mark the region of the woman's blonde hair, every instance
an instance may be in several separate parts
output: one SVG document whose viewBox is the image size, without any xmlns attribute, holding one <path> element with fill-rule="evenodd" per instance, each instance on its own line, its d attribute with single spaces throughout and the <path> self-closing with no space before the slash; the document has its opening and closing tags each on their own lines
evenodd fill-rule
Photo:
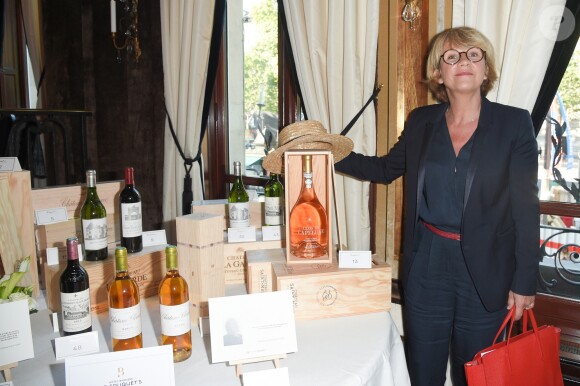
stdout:
<svg viewBox="0 0 580 386">
<path fill-rule="evenodd" d="M 431 42 L 426 65 L 426 75 L 428 87 L 436 100 L 443 102 L 448 102 L 448 98 L 445 86 L 438 82 L 441 57 L 444 51 L 444 47 L 446 43 L 459 46 L 472 47 L 478 47 L 485 51 L 485 59 L 487 70 L 487 79 L 482 82 L 481 89 L 481 93 L 484 97 L 493 87 L 498 78 L 497 71 L 495 65 L 495 56 L 491 43 L 482 33 L 475 29 L 470 27 L 458 27 L 445 30 L 434 36 Z"/>
</svg>

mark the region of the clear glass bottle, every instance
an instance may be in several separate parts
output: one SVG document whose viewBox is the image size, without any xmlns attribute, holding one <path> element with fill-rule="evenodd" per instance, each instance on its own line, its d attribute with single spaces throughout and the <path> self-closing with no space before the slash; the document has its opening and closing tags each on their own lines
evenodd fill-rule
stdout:
<svg viewBox="0 0 580 386">
<path fill-rule="evenodd" d="M 241 165 L 239 161 L 234 161 L 234 170 L 235 180 L 234 182 L 228 198 L 229 206 L 228 204 L 229 218 L 229 225 L 231 228 L 250 227 L 250 218 L 249 197 L 244 186 L 241 173 Z"/>
<path fill-rule="evenodd" d="M 283 213 L 284 207 L 283 203 L 284 197 L 284 191 L 282 183 L 280 182 L 277 174 L 271 173 L 268 181 L 265 186 L 265 225 L 269 225 L 271 226 L 283 224 Z"/>
<path fill-rule="evenodd" d="M 143 247 L 142 236 L 142 214 L 141 197 L 139 191 L 135 188 L 134 179 L 134 169 L 131 167 L 126 167 L 124 172 L 125 182 L 125 186 L 120 195 L 122 235 L 121 245 L 127 248 L 128 253 L 132 253 L 141 251 Z"/>
<path fill-rule="evenodd" d="M 323 256 L 328 252 L 328 219 L 326 211 L 319 201 L 313 186 L 312 161 L 312 155 L 302 155 L 303 173 L 303 182 L 300 194 L 290 213 L 290 250 L 292 254 L 300 258 L 315 258 Z"/>
<path fill-rule="evenodd" d="M 188 293 L 188 285 L 184 278 L 180 276 L 178 269 L 177 252 L 176 246 L 172 245 L 168 245 L 165 250 L 166 258 L 166 266 L 167 272 L 165 277 L 161 281 L 159 289 L 159 298 L 161 322 L 161 343 L 164 345 L 168 344 L 173 346 L 173 358 L 174 362 L 180 362 L 188 359 L 191 355 L 192 346 L 191 337 L 190 305 Z"/>
<path fill-rule="evenodd" d="M 138 287 L 135 281 L 128 274 L 127 251 L 125 247 L 116 247 L 115 254 L 116 277 L 109 287 L 109 314 L 113 351 L 120 351 L 141 348 L 143 347 L 142 340 L 141 320 L 140 299 Z"/>
<path fill-rule="evenodd" d="M 66 239 L 67 255 L 67 266 L 60 276 L 60 292 L 62 315 L 62 320 L 64 335 L 70 335 L 88 332 L 92 331 L 92 320 L 90 312 L 90 302 L 89 279 L 87 271 L 79 264 L 78 243 L 77 237 L 70 237 Z"/>
<path fill-rule="evenodd" d="M 103 260 L 107 258 L 108 254 L 107 213 L 104 206 L 98 197 L 96 185 L 96 170 L 87 170 L 86 175 L 87 192 L 85 201 L 81 209 L 81 216 L 83 239 L 83 245 L 85 252 L 85 259 L 91 261 Z"/>
</svg>

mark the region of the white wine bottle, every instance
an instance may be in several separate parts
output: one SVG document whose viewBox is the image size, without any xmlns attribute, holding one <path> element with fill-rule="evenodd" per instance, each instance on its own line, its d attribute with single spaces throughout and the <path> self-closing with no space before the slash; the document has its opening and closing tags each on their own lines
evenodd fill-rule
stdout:
<svg viewBox="0 0 580 386">
<path fill-rule="evenodd" d="M 190 305 L 187 281 L 179 274 L 177 258 L 177 248 L 173 245 L 168 245 L 165 250 L 166 256 L 166 276 L 162 279 L 159 289 L 159 298 L 161 321 L 161 343 L 164 345 L 173 345 L 173 362 L 180 362 L 185 360 L 191 356 L 192 345 L 191 338 L 191 325 L 189 309 Z"/>
<path fill-rule="evenodd" d="M 275 225 L 283 225 L 283 207 L 284 191 L 282 183 L 280 182 L 277 174 L 271 173 L 268 181 L 265 186 L 265 225 L 275 226 Z"/>
<path fill-rule="evenodd" d="M 105 207 L 100 200 L 97 193 L 96 182 L 96 170 L 87 170 L 86 175 L 87 192 L 85 201 L 81 209 L 81 216 L 83 239 L 83 244 L 85 252 L 85 259 L 91 261 L 103 260 L 107 258 L 108 252 L 107 216 Z"/>
<path fill-rule="evenodd" d="M 228 204 L 229 216 L 229 226 L 232 228 L 250 227 L 250 218 L 249 197 L 244 186 L 241 174 L 241 165 L 239 161 L 234 161 L 234 170 L 235 180 L 228 198 L 229 206 Z"/>
</svg>

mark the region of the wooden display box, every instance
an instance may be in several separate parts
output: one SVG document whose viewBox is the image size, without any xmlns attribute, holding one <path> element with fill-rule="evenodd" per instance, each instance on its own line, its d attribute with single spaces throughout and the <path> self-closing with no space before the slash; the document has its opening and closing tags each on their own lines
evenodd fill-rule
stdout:
<svg viewBox="0 0 580 386">
<path fill-rule="evenodd" d="M 287 224 L 286 229 L 287 251 L 287 263 L 295 264 L 332 263 L 332 253 L 329 247 L 333 245 L 332 236 L 332 175 L 333 158 L 331 151 L 321 150 L 288 150 L 284 153 L 285 187 L 285 216 Z M 298 257 L 292 254 L 290 246 L 290 214 L 292 209 L 299 197 L 303 181 L 302 156 L 311 154 L 312 158 L 313 186 L 317 196 L 322 206 L 326 209 L 328 242 L 329 249 L 327 254 L 318 258 L 307 259 Z"/>
<path fill-rule="evenodd" d="M 293 299 L 295 319 L 316 319 L 385 311 L 390 310 L 391 302 L 391 267 L 385 263 L 374 263 L 371 269 L 351 269 L 339 268 L 336 262 L 325 264 L 297 264 L 272 263 L 274 290 L 291 290 Z"/>
<path fill-rule="evenodd" d="M 286 263 L 286 253 L 284 248 L 277 248 L 275 249 L 253 250 L 249 250 L 245 252 L 247 277 L 246 282 L 246 286 L 248 294 L 256 293 L 271 292 L 273 287 L 272 284 L 273 276 L 272 263 Z"/>
<path fill-rule="evenodd" d="M 258 240 L 253 242 L 233 243 L 229 243 L 227 240 L 228 217 L 227 204 L 223 204 L 192 206 L 192 214 L 202 214 L 207 216 L 211 215 L 220 217 L 213 220 L 212 225 L 216 232 L 221 232 L 221 237 L 220 241 L 223 242 L 224 270 L 224 278 L 225 284 L 237 284 L 244 283 L 247 275 L 244 257 L 244 253 L 249 250 L 258 250 L 276 248 L 281 248 L 285 246 L 284 240 L 262 241 L 260 239 L 263 215 L 264 211 L 264 204 L 259 202 L 250 202 L 250 225 L 256 228 L 258 236 Z M 190 236 L 193 245 L 202 246 L 207 244 L 203 234 L 199 232 Z M 191 224 L 197 228 L 203 227 L 203 216 L 201 222 L 197 225 Z M 201 221 L 199 220 L 191 217 L 191 221 Z M 216 233 L 215 237 L 216 241 L 220 236 Z"/>
<path fill-rule="evenodd" d="M 36 226 L 37 255 L 38 254 L 43 278 L 47 277 L 44 271 L 47 254 L 46 249 L 50 247 L 59 247 L 59 259 L 62 261 L 66 260 L 66 238 L 73 236 L 79 237 L 79 243 L 83 244 L 82 230 L 80 216 L 80 212 L 86 196 L 86 185 L 71 185 L 31 190 L 33 211 L 61 207 L 66 207 L 68 220 L 59 223 Z M 119 213 L 119 196 L 124 186 L 121 181 L 97 183 L 97 192 L 101 201 L 105 207 L 107 214 L 109 253 L 114 252 L 115 245 L 121 241 L 121 229 Z"/>
<path fill-rule="evenodd" d="M 128 264 L 129 274 L 137 283 L 141 297 L 157 296 L 160 282 L 165 275 L 165 245 L 159 246 L 146 247 L 140 252 L 128 254 Z M 91 303 L 91 312 L 100 313 L 108 310 L 108 287 L 115 277 L 115 267 L 114 246 L 109 245 L 109 255 L 107 259 L 100 261 L 81 261 L 81 265 L 88 271 Z M 46 298 L 48 308 L 54 312 L 60 312 L 60 276 L 66 267 L 66 263 L 45 266 Z"/>
<path fill-rule="evenodd" d="M 28 271 L 19 282 L 19 286 L 33 285 L 33 297 L 38 296 L 40 289 L 34 231 L 34 214 L 31 202 L 31 180 L 29 171 L 21 171 L 17 172 L 0 172 L 0 274 L 11 274 L 14 270 L 16 261 L 30 255 L 30 263 Z"/>
</svg>

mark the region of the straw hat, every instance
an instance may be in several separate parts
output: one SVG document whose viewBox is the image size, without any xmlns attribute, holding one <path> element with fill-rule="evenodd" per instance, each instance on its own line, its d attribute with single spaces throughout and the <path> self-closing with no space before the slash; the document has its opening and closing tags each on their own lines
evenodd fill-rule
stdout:
<svg viewBox="0 0 580 386">
<path fill-rule="evenodd" d="M 354 145 L 351 139 L 338 134 L 329 134 L 320 122 L 312 120 L 305 120 L 296 122 L 285 127 L 279 133 L 278 148 L 265 157 L 262 164 L 263 168 L 272 173 L 281 174 L 282 172 L 284 160 L 283 156 L 285 151 L 289 149 L 318 150 L 331 150 L 335 163 L 345 158 L 353 149 Z"/>
</svg>

